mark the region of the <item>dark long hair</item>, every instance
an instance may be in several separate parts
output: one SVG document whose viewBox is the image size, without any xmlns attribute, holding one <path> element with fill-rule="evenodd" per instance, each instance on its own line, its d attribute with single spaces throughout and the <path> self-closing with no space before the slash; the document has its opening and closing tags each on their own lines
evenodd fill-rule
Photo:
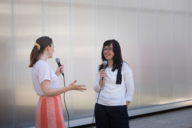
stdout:
<svg viewBox="0 0 192 128">
<path fill-rule="evenodd" d="M 104 42 L 103 47 L 101 54 L 102 58 L 102 61 L 106 60 L 106 59 L 103 54 L 103 50 L 105 46 L 108 46 L 112 44 L 113 46 L 114 57 L 113 58 L 113 67 L 112 71 L 116 71 L 114 70 L 117 69 L 120 67 L 121 69 L 123 60 L 122 58 L 120 45 L 119 45 L 118 41 L 117 41 L 113 39 L 114 40 L 108 40 Z M 103 69 L 103 65 L 101 64 L 99 68 L 99 70 Z M 108 67 L 108 64 L 107 65 Z"/>
<path fill-rule="evenodd" d="M 44 36 L 39 38 L 36 40 L 36 43 L 40 45 L 40 50 L 38 50 L 38 49 L 35 45 L 33 48 L 30 55 L 30 63 L 29 67 L 33 67 L 34 64 L 38 61 L 39 57 L 44 51 L 47 46 L 50 46 L 51 48 L 52 40 L 51 38 L 47 36 Z"/>
</svg>

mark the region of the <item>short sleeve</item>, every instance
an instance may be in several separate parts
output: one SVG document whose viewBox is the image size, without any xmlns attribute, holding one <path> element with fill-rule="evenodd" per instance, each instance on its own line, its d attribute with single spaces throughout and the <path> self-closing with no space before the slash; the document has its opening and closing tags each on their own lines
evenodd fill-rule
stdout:
<svg viewBox="0 0 192 128">
<path fill-rule="evenodd" d="M 44 64 L 39 67 L 38 77 L 40 85 L 43 81 L 47 80 L 51 81 L 51 70 L 49 66 L 50 65 Z"/>
</svg>

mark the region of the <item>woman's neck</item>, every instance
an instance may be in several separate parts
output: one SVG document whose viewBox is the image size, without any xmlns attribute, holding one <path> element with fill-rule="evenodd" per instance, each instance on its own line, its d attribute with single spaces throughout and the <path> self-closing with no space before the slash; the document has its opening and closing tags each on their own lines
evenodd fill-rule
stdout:
<svg viewBox="0 0 192 128">
<path fill-rule="evenodd" d="M 47 57 L 48 58 L 46 54 L 45 53 L 41 55 L 40 54 L 39 60 L 42 60 L 47 61 Z"/>
<path fill-rule="evenodd" d="M 113 60 L 108 60 L 108 66 L 109 68 L 113 68 Z"/>
</svg>

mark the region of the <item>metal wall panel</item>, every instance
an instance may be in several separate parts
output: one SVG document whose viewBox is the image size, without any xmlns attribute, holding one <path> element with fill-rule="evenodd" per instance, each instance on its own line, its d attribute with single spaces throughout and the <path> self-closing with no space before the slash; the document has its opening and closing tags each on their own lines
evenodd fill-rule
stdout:
<svg viewBox="0 0 192 128">
<path fill-rule="evenodd" d="M 95 103 L 95 94 L 93 88 L 93 83 L 95 79 L 96 70 L 95 67 L 95 52 L 94 31 L 94 24 L 95 26 L 94 17 L 94 0 L 86 0 L 78 1 L 74 0 L 72 1 L 71 2 L 71 42 L 72 48 L 71 46 L 72 54 L 71 59 L 72 70 L 71 81 L 77 80 L 77 84 L 81 84 L 86 85 L 87 89 L 88 90 L 84 92 L 74 91 L 72 93 L 72 110 L 71 119 L 75 119 L 89 116 L 93 116 L 93 110 Z"/>
<path fill-rule="evenodd" d="M 99 64 L 100 65 L 102 63 L 101 58 L 101 54 L 103 43 L 107 40 L 112 39 L 116 39 L 117 37 L 117 4 L 117 0 L 104 0 L 106 1 L 101 0 L 97 0 L 96 3 L 96 12 L 95 17 L 96 15 L 95 32 L 95 41 L 97 45 L 96 46 L 96 53 L 97 60 L 96 65 L 97 63 L 97 69 Z"/>
<path fill-rule="evenodd" d="M 14 96 L 13 77 L 13 72 L 12 63 L 13 65 L 12 50 L 13 46 L 12 39 L 12 29 L 13 31 L 12 24 L 12 1 L 10 0 L 2 0 L 0 3 L 0 104 L 0 127 L 3 128 L 10 128 L 14 127 Z"/>
<path fill-rule="evenodd" d="M 192 99 L 192 92 L 191 94 L 192 90 L 192 0 L 188 1 L 190 2 L 189 7 L 190 5 L 190 11 L 189 16 L 190 20 L 189 21 L 189 27 L 190 25 L 189 29 L 190 27 L 189 33 L 190 37 L 188 38 L 190 38 L 189 43 L 190 41 L 190 87 L 189 91 L 190 89 L 189 94 L 190 99 Z"/>
<path fill-rule="evenodd" d="M 142 107 L 157 105 L 157 84 L 156 75 L 157 69 L 156 46 L 157 41 L 156 34 L 156 10 L 155 12 L 156 6 L 156 1 L 152 0 L 144 0 L 146 1 L 139 0 L 139 25 L 138 23 L 139 35 L 138 39 L 139 41 L 139 52 L 140 76 L 140 87 L 139 92 L 140 90 L 139 102 L 139 106 Z"/>
<path fill-rule="evenodd" d="M 123 1 L 118 1 L 118 11 L 117 9 L 118 15 L 117 28 L 118 33 L 117 35 L 117 39 L 119 42 L 121 47 L 123 60 L 127 62 L 130 66 L 132 68 L 135 85 L 135 91 L 133 101 L 129 106 L 129 109 L 133 109 L 138 107 L 138 100 L 139 80 L 139 76 L 138 63 L 139 65 L 138 58 L 138 16 L 138 12 L 137 5 L 138 7 L 138 2 L 134 0 L 121 0 Z"/>
<path fill-rule="evenodd" d="M 38 101 L 38 97 L 35 92 L 32 84 L 31 75 L 31 70 L 32 69 L 28 68 L 29 63 L 29 59 L 30 53 L 32 49 L 37 38 L 38 37 L 42 35 L 42 2 L 38 0 L 18 0 L 14 1 L 14 56 L 15 60 L 14 64 L 15 75 L 14 73 L 15 79 L 15 108 L 16 110 L 15 115 L 16 127 L 21 127 L 26 126 L 35 125 L 35 119 L 36 109 Z"/>
<path fill-rule="evenodd" d="M 189 99 L 189 76 L 190 72 L 189 67 L 189 17 L 188 13 L 189 9 L 189 1 L 187 0 L 174 0 L 174 43 L 173 50 L 174 48 L 174 55 L 173 59 L 174 69 L 174 75 L 175 97 L 175 101 L 180 101 Z"/>
<path fill-rule="evenodd" d="M 132 102 L 129 107 L 129 111 L 132 116 L 136 115 L 189 105 L 191 101 L 185 101 L 192 98 L 192 33 L 192 0 L 144 0 L 104 0 L 83 0 L 79 1 L 61 0 L 0 0 L 0 42 L 1 46 L 0 65 L 1 76 L 0 95 L 0 113 L 0 127 L 26 127 L 35 125 L 35 115 L 39 97 L 36 94 L 33 88 L 31 77 L 31 69 L 27 67 L 29 64 L 29 59 L 30 53 L 36 39 L 43 35 L 50 36 L 53 40 L 55 47 L 55 52 L 53 58 L 48 60 L 48 62 L 54 71 L 58 68 L 55 62 L 55 58 L 59 57 L 64 67 L 66 82 L 67 87 L 72 81 L 77 80 L 77 84 L 83 84 L 87 85 L 87 89 L 84 93 L 76 91 L 66 92 L 66 102 L 70 113 L 71 125 L 73 126 L 80 124 L 91 123 L 95 101 L 95 93 L 93 89 L 93 85 L 95 78 L 98 65 L 101 64 L 101 53 L 103 42 L 109 39 L 117 39 L 121 45 L 123 58 L 131 67 L 133 71 L 135 84 L 135 94 Z M 63 105 L 65 121 L 67 121 L 67 114 Z M 60 76 L 60 87 L 63 87 L 63 80 Z"/>
<path fill-rule="evenodd" d="M 173 76 L 173 0 L 168 0 L 170 1 L 164 0 L 157 0 L 157 71 L 157 83 L 158 103 L 160 104 L 164 104 L 174 102 L 174 95 Z"/>
<path fill-rule="evenodd" d="M 56 71 L 57 67 L 58 67 L 56 62 L 55 61 L 56 58 L 60 58 L 61 64 L 65 65 L 64 66 L 64 69 L 66 85 L 67 87 L 71 82 L 71 54 L 70 35 L 70 2 L 67 0 L 45 0 L 43 3 L 43 14 L 44 20 L 43 18 L 44 23 L 43 32 L 45 36 L 50 36 L 48 37 L 52 38 L 54 45 L 54 49 L 55 51 L 52 58 L 47 61 L 50 65 L 53 70 Z M 67 92 L 65 95 L 66 97 L 66 101 L 67 107 L 70 113 L 71 113 L 71 102 L 72 104 L 71 92 Z M 66 120 L 68 119 L 66 109 L 65 111 L 64 104 L 63 105 L 64 119 Z M 64 85 L 62 76 L 59 77 L 60 87 L 63 87 Z M 63 95 L 62 97 L 62 102 L 63 100 Z"/>
</svg>

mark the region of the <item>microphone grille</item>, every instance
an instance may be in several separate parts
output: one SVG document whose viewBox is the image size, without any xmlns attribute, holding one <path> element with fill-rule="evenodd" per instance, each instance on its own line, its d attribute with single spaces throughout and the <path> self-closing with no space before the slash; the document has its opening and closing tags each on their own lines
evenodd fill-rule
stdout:
<svg viewBox="0 0 192 128">
<path fill-rule="evenodd" d="M 58 63 L 60 62 L 60 59 L 58 58 L 57 57 L 55 61 Z"/>
<path fill-rule="evenodd" d="M 102 62 L 104 63 L 102 64 L 106 66 L 108 62 L 105 60 Z"/>
</svg>

